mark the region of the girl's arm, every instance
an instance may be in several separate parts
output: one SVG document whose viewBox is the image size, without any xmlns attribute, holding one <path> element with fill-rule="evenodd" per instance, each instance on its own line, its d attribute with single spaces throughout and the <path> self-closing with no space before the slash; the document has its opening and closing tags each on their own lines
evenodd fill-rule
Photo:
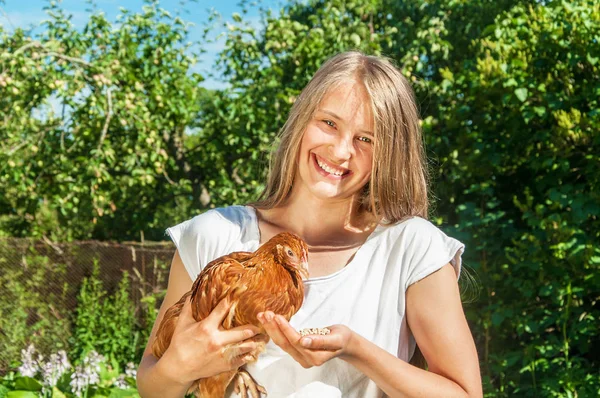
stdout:
<svg viewBox="0 0 600 398">
<path fill-rule="evenodd" d="M 265 328 L 275 343 L 290 354 L 304 367 L 318 366 L 335 356 L 350 363 L 370 378 L 390 397 L 482 397 L 482 390 L 478 358 L 474 342 L 463 312 L 455 272 L 449 263 L 441 269 L 409 287 L 406 294 L 407 305 L 406 312 L 407 320 L 416 341 L 430 366 L 428 372 L 407 363 L 391 354 L 342 325 L 336 325 L 330 328 L 331 334 L 324 336 L 310 336 L 308 345 L 283 317 L 267 312 L 263 318 Z"/>
<path fill-rule="evenodd" d="M 456 277 L 453 267 L 449 264 L 441 269 L 409 287 L 406 293 L 406 317 L 412 333 L 428 364 L 429 371 L 422 370 L 399 359 L 359 335 L 353 334 L 346 361 L 352 364 L 370 378 L 391 397 L 479 397 L 483 395 L 477 351 L 462 308 Z"/>
<path fill-rule="evenodd" d="M 137 387 L 140 394 L 143 398 L 162 397 L 183 397 L 191 384 L 189 381 L 185 382 L 178 377 L 175 363 L 169 363 L 169 359 L 165 356 L 158 360 L 152 353 L 152 344 L 156 336 L 157 330 L 167 310 L 180 299 L 183 294 L 190 290 L 193 282 L 184 267 L 178 251 L 176 251 L 172 261 L 166 295 L 163 301 L 153 327 L 137 372 Z"/>
</svg>

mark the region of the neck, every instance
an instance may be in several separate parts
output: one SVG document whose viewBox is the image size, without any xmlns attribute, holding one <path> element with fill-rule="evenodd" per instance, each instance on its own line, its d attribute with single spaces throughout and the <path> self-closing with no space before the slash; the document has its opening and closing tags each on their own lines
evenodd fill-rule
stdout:
<svg viewBox="0 0 600 398">
<path fill-rule="evenodd" d="M 317 244 L 335 244 L 341 242 L 346 242 L 353 237 L 362 240 L 362 236 L 371 232 L 377 224 L 371 214 L 361 213 L 359 204 L 358 195 L 352 197 L 339 199 L 321 199 L 301 188 L 296 188 L 291 194 L 288 200 L 282 205 L 269 211 L 270 215 L 266 217 L 265 222 L 272 223 L 282 228 L 296 233 L 300 236 L 311 246 Z"/>
</svg>

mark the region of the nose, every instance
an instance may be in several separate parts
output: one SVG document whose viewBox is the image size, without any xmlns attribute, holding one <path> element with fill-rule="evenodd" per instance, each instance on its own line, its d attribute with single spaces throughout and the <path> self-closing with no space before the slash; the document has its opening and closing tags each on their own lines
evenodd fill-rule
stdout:
<svg viewBox="0 0 600 398">
<path fill-rule="evenodd" d="M 354 154 L 354 147 L 352 144 L 352 138 L 347 137 L 340 135 L 335 140 L 329 147 L 330 156 L 332 157 L 332 160 L 336 160 L 340 162 L 347 160 Z"/>
</svg>

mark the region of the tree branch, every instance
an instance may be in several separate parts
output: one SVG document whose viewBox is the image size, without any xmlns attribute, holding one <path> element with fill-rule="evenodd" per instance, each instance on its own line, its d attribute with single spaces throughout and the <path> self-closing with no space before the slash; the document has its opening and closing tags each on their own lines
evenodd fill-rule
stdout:
<svg viewBox="0 0 600 398">
<path fill-rule="evenodd" d="M 97 147 L 98 151 L 101 149 L 102 145 L 107 133 L 108 128 L 112 115 L 113 110 L 112 109 L 112 98 L 111 89 L 107 88 L 106 94 L 107 100 L 107 107 L 108 105 L 107 113 L 104 125 L 102 131 L 100 139 Z"/>
<path fill-rule="evenodd" d="M 71 57 L 69 56 L 52 51 L 47 51 L 43 54 L 47 56 L 52 56 L 73 63 L 81 64 L 87 67 L 91 67 L 90 63 L 80 58 Z M 37 41 L 33 41 L 26 44 L 18 49 L 12 53 L 12 57 L 14 57 L 28 49 L 34 47 L 40 48 L 45 50 L 47 48 L 41 42 Z"/>
<path fill-rule="evenodd" d="M 170 185 L 178 185 L 173 181 L 172 181 L 166 172 L 166 171 L 163 170 L 163 174 L 167 181 L 168 181 Z"/>
<path fill-rule="evenodd" d="M 20 53 L 23 52 L 29 48 L 36 47 L 40 47 L 44 48 L 44 46 L 38 41 L 33 41 L 21 47 L 12 53 L 13 58 L 14 57 Z"/>
<path fill-rule="evenodd" d="M 91 67 L 91 64 L 84 60 L 79 58 L 76 58 L 64 55 L 59 53 L 53 52 L 46 52 L 45 55 L 52 56 L 74 63 L 78 63 L 83 65 L 87 67 Z"/>
<path fill-rule="evenodd" d="M 60 247 L 54 243 L 44 234 L 43 236 L 42 234 L 43 241 L 55 250 L 57 253 L 62 255 L 64 253 Z"/>
<path fill-rule="evenodd" d="M 21 142 L 21 143 L 14 147 L 9 150 L 7 154 L 10 156 L 11 155 L 15 152 L 29 143 L 29 142 L 25 140 Z"/>
</svg>

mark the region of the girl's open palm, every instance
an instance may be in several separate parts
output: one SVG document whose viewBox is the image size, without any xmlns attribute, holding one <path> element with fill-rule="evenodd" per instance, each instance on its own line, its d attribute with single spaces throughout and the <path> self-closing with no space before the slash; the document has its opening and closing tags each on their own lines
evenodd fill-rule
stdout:
<svg viewBox="0 0 600 398">
<path fill-rule="evenodd" d="M 267 333 L 276 344 L 294 358 L 299 364 L 305 368 L 321 365 L 333 358 L 349 355 L 348 348 L 352 339 L 353 333 L 351 329 L 344 325 L 335 325 L 326 327 L 331 331 L 329 335 L 310 335 L 302 337 L 282 316 L 274 314 L 269 311 L 257 315 Z"/>
</svg>

